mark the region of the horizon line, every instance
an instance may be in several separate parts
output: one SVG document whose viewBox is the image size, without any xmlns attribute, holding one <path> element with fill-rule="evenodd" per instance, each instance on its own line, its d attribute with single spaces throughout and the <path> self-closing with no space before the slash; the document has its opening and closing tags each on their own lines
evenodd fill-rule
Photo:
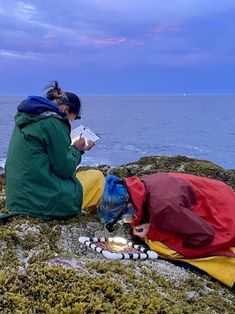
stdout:
<svg viewBox="0 0 235 314">
<path fill-rule="evenodd" d="M 184 97 L 191 96 L 235 96 L 235 92 L 233 93 L 157 93 L 151 94 L 153 93 L 135 94 L 89 94 L 79 94 L 80 97 L 106 97 L 104 96 L 113 97 L 122 97 L 135 96 L 135 97 L 139 96 L 143 97 L 154 96 L 186 96 Z M 37 93 L 23 94 L 15 94 L 11 93 L 7 94 L 6 93 L 2 94 L 0 92 L 0 97 L 6 96 L 15 97 L 26 97 L 31 95 L 35 95 L 42 96 Z"/>
</svg>

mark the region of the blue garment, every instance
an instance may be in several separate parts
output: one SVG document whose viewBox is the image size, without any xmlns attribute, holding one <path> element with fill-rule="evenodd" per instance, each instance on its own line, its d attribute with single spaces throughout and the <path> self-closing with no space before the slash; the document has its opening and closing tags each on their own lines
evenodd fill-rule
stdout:
<svg viewBox="0 0 235 314">
<path fill-rule="evenodd" d="M 64 118 L 65 116 L 66 118 L 66 113 L 61 112 L 57 106 L 54 103 L 47 99 L 43 97 L 39 96 L 28 96 L 27 98 L 23 100 L 17 108 L 18 110 L 18 112 L 23 112 L 30 115 L 39 115 L 47 111 L 55 112 L 57 114 Z"/>
</svg>

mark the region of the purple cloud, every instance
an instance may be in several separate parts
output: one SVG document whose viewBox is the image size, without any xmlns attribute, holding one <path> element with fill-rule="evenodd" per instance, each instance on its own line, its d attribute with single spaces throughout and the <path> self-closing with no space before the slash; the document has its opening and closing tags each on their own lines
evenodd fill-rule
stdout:
<svg viewBox="0 0 235 314">
<path fill-rule="evenodd" d="M 24 71 L 23 65 L 33 68 L 43 68 L 47 72 L 49 68 L 56 73 L 59 64 L 63 69 L 70 68 L 75 68 L 79 71 L 86 67 L 90 69 L 97 68 L 108 71 L 132 68 L 150 69 L 156 70 L 160 67 L 175 68 L 205 66 L 225 66 L 234 62 L 234 48 L 233 39 L 234 19 L 232 13 L 235 8 L 235 2 L 231 0 L 225 0 L 215 1 L 211 6 L 211 0 L 177 0 L 171 1 L 149 0 L 144 1 L 136 0 L 127 0 L 122 2 L 115 0 L 69 0 L 65 2 L 52 0 L 48 1 L 42 1 L 30 0 L 26 1 L 0 0 L 0 25 L 1 29 L 0 38 L 0 67 L 8 63 L 9 75 L 14 66 Z"/>
</svg>

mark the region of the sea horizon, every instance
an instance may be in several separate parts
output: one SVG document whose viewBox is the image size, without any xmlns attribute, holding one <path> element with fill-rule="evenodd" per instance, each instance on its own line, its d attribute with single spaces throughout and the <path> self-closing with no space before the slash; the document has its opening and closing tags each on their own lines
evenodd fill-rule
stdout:
<svg viewBox="0 0 235 314">
<path fill-rule="evenodd" d="M 135 97 L 144 96 L 142 97 L 154 96 L 202 96 L 214 96 L 212 95 L 219 96 L 235 96 L 235 92 L 233 93 L 209 93 L 211 92 L 203 93 L 191 93 L 184 92 L 180 93 L 159 93 L 153 94 L 149 93 L 137 94 L 124 94 L 126 93 L 120 94 L 84 94 L 78 93 L 78 96 L 89 97 L 99 97 L 99 96 L 103 97 L 107 96 L 118 97 L 124 97 L 122 96 L 129 97 L 127 96 L 133 97 L 131 96 Z M 31 93 L 33 92 L 27 93 L 21 93 L 17 94 L 13 93 L 0 93 L 0 97 L 4 97 L 8 96 L 13 97 L 26 97 L 32 95 L 36 95 L 44 97 L 43 96 L 43 92 L 41 91 L 42 92 Z"/>
<path fill-rule="evenodd" d="M 71 124 L 73 128 L 81 124 L 90 128 L 100 135 L 101 139 L 94 148 L 83 156 L 81 165 L 94 165 L 105 164 L 113 166 L 137 161 L 140 157 L 161 155 L 166 156 L 173 156 L 180 155 L 199 159 L 208 160 L 226 169 L 235 169 L 235 140 L 234 123 L 235 109 L 234 105 L 235 99 L 235 94 L 203 95 L 171 94 L 159 95 L 141 95 L 137 96 L 129 95 L 121 95 L 115 96 L 103 95 L 81 95 L 82 107 L 82 119 Z M 25 95 L 6 95 L 0 97 L 0 108 L 1 112 L 0 123 L 1 142 L 0 149 L 0 166 L 4 165 L 7 153 L 7 148 L 14 125 L 14 117 L 17 105 Z M 8 120 L 4 119 L 7 115 Z"/>
</svg>

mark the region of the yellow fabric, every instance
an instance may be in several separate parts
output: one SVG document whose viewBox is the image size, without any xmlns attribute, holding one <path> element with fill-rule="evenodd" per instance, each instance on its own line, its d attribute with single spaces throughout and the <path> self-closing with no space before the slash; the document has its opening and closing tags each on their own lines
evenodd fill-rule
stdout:
<svg viewBox="0 0 235 314">
<path fill-rule="evenodd" d="M 214 256 L 201 258 L 191 259 L 185 258 L 181 255 L 175 251 L 169 248 L 161 242 L 157 241 L 146 240 L 146 242 L 152 250 L 158 252 L 159 256 L 166 259 L 182 261 L 192 265 L 204 271 L 213 277 L 229 287 L 233 286 L 235 282 L 235 258 L 226 256 Z M 229 249 L 235 253 L 235 246 Z"/>
<path fill-rule="evenodd" d="M 101 171 L 97 170 L 87 170 L 83 171 L 76 172 L 76 176 L 82 185 L 83 189 L 83 198 L 82 209 L 85 209 L 97 206 L 104 189 L 104 182 L 105 182 L 103 173 Z"/>
</svg>

